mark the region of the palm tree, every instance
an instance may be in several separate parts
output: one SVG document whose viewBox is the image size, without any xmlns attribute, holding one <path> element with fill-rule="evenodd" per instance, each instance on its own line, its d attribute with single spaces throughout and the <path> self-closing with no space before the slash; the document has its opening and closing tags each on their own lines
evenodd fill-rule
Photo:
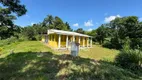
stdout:
<svg viewBox="0 0 142 80">
<path fill-rule="evenodd" d="M 53 25 L 53 23 L 54 19 L 52 15 L 46 15 L 48 16 L 44 19 L 43 24 L 45 27 L 46 25 L 48 29 L 54 28 Z"/>
</svg>

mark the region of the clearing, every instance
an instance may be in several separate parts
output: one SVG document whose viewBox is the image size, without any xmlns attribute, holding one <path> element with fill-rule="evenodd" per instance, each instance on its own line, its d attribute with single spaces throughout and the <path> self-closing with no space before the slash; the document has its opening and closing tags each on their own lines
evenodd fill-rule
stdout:
<svg viewBox="0 0 142 80">
<path fill-rule="evenodd" d="M 114 56 L 120 51 L 105 49 L 107 48 L 102 48 L 101 46 L 95 45 L 94 48 L 85 50 L 81 50 L 80 55 L 80 57 L 75 57 L 77 58 L 72 57 L 69 55 L 57 53 L 57 52 L 52 50 L 40 42 L 36 41 L 25 41 L 23 42 L 19 42 L 4 46 L 1 48 L 0 63 L 0 80 L 95 80 L 115 80 L 113 79 L 122 80 L 135 80 L 133 79 L 141 80 L 142 75 L 140 75 L 136 74 L 131 71 L 126 70 L 116 66 L 112 62 L 104 61 L 99 61 L 97 62 L 93 59 L 110 58 L 114 58 Z M 11 51 L 12 49 L 14 52 L 13 54 L 9 54 Z"/>
</svg>

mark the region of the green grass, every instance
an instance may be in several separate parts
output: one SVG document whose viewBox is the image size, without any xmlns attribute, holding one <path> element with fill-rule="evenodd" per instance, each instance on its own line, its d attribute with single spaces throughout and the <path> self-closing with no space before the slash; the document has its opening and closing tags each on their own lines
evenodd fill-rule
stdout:
<svg viewBox="0 0 142 80">
<path fill-rule="evenodd" d="M 45 52 L 49 51 L 53 52 L 53 50 L 52 50 L 40 42 L 38 41 L 26 41 L 22 42 L 18 42 L 8 45 L 1 47 L 2 50 L 1 50 L 0 54 L 4 55 L 3 56 L 7 55 L 13 51 L 14 53 L 23 52 Z"/>
<path fill-rule="evenodd" d="M 57 54 L 56 51 L 54 51 L 49 48 L 40 42 L 34 41 L 24 41 L 26 42 L 22 42 L 14 43 L 10 45 L 3 46 L 2 49 L 0 59 L 0 80 L 136 80 L 141 80 L 142 75 L 135 74 L 133 71 L 126 70 L 122 68 L 116 66 L 114 63 L 105 61 L 100 61 L 96 62 L 93 58 L 99 59 L 102 58 L 103 54 L 104 54 L 104 58 L 105 57 L 111 56 L 112 54 L 109 55 L 110 52 L 113 53 L 113 51 L 103 48 L 102 48 L 99 46 L 94 46 L 94 50 L 92 47 L 92 51 L 94 51 L 98 49 L 102 49 L 102 51 L 101 50 L 96 51 L 96 52 L 94 55 L 93 53 L 89 53 L 89 50 L 85 51 L 84 50 L 80 52 L 81 57 L 73 57 L 69 55 Z M 11 50 L 15 50 L 13 54 L 9 54 L 10 49 Z M 107 55 L 105 55 L 105 53 L 101 53 L 99 52 L 106 52 L 108 51 Z M 85 55 L 87 54 L 90 54 L 90 56 Z M 96 58 L 95 54 L 97 55 L 97 57 Z M 117 50 L 116 53 L 117 55 Z M 101 54 L 99 55 L 96 54 Z M 81 54 L 82 52 L 82 56 Z"/>
<path fill-rule="evenodd" d="M 94 45 L 92 48 L 86 49 L 81 50 L 79 54 L 81 57 L 94 59 L 98 60 L 102 59 L 106 59 L 113 60 L 114 58 L 119 52 L 120 51 L 116 50 L 104 48 L 102 46 L 98 45 Z"/>
</svg>

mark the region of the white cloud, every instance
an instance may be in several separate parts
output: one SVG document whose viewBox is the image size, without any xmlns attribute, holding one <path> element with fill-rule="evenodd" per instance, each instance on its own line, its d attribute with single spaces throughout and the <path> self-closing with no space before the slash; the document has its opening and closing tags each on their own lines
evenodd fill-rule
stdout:
<svg viewBox="0 0 142 80">
<path fill-rule="evenodd" d="M 140 20 L 138 21 L 142 21 L 142 17 L 138 19 Z"/>
<path fill-rule="evenodd" d="M 105 18 L 104 22 L 108 23 L 109 22 L 113 20 L 118 17 L 122 17 L 119 15 L 115 15 L 117 16 L 110 16 Z"/>
<path fill-rule="evenodd" d="M 94 29 L 90 28 L 86 31 L 92 31 Z"/>
<path fill-rule="evenodd" d="M 72 25 L 75 27 L 79 27 L 79 25 L 80 24 L 76 23 Z"/>
<path fill-rule="evenodd" d="M 88 27 L 93 26 L 94 26 L 93 21 L 91 20 L 86 21 L 88 22 L 84 22 L 84 26 Z"/>
</svg>

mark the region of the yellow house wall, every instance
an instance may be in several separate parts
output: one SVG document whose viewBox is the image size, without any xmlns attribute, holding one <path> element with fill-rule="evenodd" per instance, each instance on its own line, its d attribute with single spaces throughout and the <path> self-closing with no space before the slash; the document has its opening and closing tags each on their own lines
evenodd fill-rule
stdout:
<svg viewBox="0 0 142 80">
<path fill-rule="evenodd" d="M 48 45 L 52 47 L 53 48 L 58 48 L 58 35 L 56 34 L 50 34 L 48 40 Z"/>
<path fill-rule="evenodd" d="M 80 37 L 80 46 L 83 46 L 83 37 Z"/>
<path fill-rule="evenodd" d="M 66 35 L 61 35 L 61 47 L 66 47 Z"/>
<path fill-rule="evenodd" d="M 48 37 L 48 45 L 53 48 L 58 48 L 58 34 L 50 34 Z M 66 37 L 68 36 L 64 35 L 61 35 L 61 47 L 66 47 Z M 84 46 L 87 46 L 87 39 L 89 38 L 84 37 L 80 37 L 80 46 L 83 46 L 83 42 L 84 42 Z M 69 41 L 73 41 L 73 36 L 69 36 Z M 78 42 L 79 42 L 79 36 L 76 36 L 76 37 L 75 41 Z M 45 41 L 45 37 L 43 35 L 42 37 L 42 41 L 44 42 Z"/>
</svg>

